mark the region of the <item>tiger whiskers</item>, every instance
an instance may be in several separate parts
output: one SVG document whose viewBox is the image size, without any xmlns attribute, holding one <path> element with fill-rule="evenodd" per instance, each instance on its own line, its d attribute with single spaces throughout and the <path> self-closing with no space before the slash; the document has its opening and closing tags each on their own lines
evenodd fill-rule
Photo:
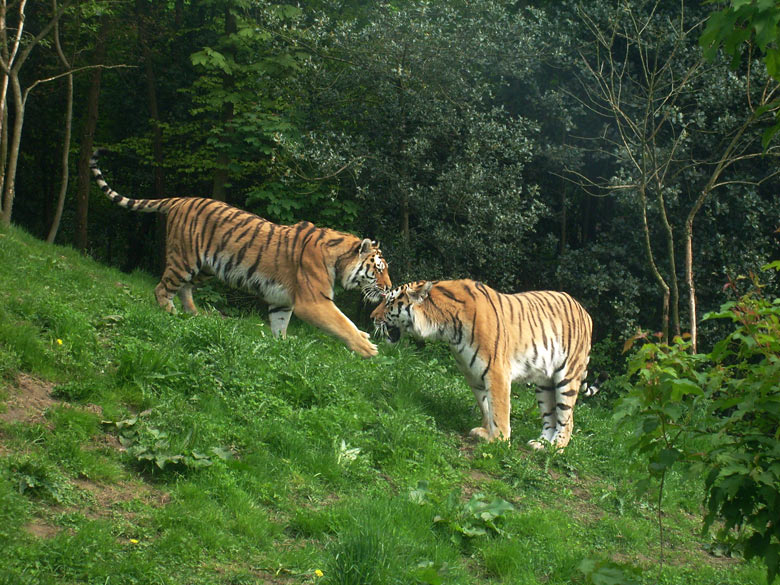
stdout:
<svg viewBox="0 0 780 585">
<path fill-rule="evenodd" d="M 381 302 L 386 295 L 386 291 L 379 287 L 375 285 L 367 285 L 362 287 L 361 291 L 365 300 L 369 302 L 376 303 Z"/>
<path fill-rule="evenodd" d="M 383 321 L 379 323 L 375 323 L 374 332 L 375 336 L 386 340 L 389 336 L 389 332 L 387 326 Z"/>
</svg>

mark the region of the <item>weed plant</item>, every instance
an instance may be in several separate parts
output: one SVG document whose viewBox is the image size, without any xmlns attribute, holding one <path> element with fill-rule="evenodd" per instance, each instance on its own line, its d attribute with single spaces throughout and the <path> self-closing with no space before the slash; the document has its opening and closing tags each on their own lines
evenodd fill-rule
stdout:
<svg viewBox="0 0 780 585">
<path fill-rule="evenodd" d="M 288 340 L 273 340 L 265 316 L 249 304 L 227 311 L 217 288 L 208 291 L 201 316 L 170 315 L 159 309 L 153 297 L 155 277 L 108 269 L 66 248 L 49 246 L 12 227 L 0 235 L 0 584 L 142 583 L 157 584 L 531 584 L 608 583 L 609 575 L 628 575 L 633 582 L 675 585 L 765 583 L 759 564 L 711 556 L 712 536 L 700 534 L 700 480 L 670 473 L 665 492 L 666 562 L 660 565 L 654 499 L 632 490 L 640 461 L 625 449 L 628 430 L 615 424 L 610 399 L 582 400 L 575 411 L 575 435 L 566 452 L 528 450 L 525 444 L 540 428 L 533 392 L 519 387 L 512 402 L 513 443 L 477 444 L 466 437 L 478 418 L 472 395 L 445 347 L 408 342 L 382 347 L 378 357 L 363 361 L 335 339 L 292 318 Z M 20 393 L 22 374 L 43 393 L 37 402 Z"/>
</svg>

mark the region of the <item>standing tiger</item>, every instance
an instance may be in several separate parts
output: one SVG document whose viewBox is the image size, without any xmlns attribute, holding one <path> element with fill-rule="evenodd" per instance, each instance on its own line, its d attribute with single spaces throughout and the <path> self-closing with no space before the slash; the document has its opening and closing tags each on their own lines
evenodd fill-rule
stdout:
<svg viewBox="0 0 780 585">
<path fill-rule="evenodd" d="M 490 441 L 510 438 L 510 393 L 513 380 L 537 385 L 536 396 L 543 423 L 541 436 L 529 444 L 540 449 L 546 442 L 562 448 L 569 443 L 573 428 L 573 410 L 581 384 L 587 374 L 593 321 L 584 308 L 566 293 L 550 291 L 502 294 L 481 283 L 470 280 L 448 281 L 421 281 L 403 285 L 390 291 L 371 315 L 377 331 L 395 342 L 405 330 L 419 339 L 441 340 L 448 343 L 474 394 L 482 414 L 482 426 L 472 429 L 470 434 Z"/>
<path fill-rule="evenodd" d="M 284 336 L 292 313 L 342 340 L 350 349 L 365 357 L 375 356 L 378 350 L 365 332 L 359 330 L 333 303 L 334 285 L 338 281 L 344 289 L 361 289 L 366 300 L 378 302 L 391 285 L 386 263 L 376 242 L 303 222 L 288 226 L 275 224 L 258 216 L 213 199 L 182 197 L 155 199 L 129 199 L 115 192 L 107 184 L 97 166 L 97 150 L 89 163 L 98 185 L 111 201 L 133 211 L 158 212 L 166 215 L 166 260 L 163 274 L 154 294 L 161 307 L 174 314 L 173 296 L 178 294 L 183 308 L 187 313 L 198 314 L 192 296 L 192 287 L 214 276 L 234 287 L 243 288 L 259 295 L 268 303 L 271 329 L 275 337 Z"/>
</svg>

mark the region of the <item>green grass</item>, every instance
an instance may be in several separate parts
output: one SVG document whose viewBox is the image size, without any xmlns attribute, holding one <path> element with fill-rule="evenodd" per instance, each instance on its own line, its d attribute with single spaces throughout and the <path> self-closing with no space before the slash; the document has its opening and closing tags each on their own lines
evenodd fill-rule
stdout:
<svg viewBox="0 0 780 585">
<path fill-rule="evenodd" d="M 47 245 L 14 228 L 0 232 L 0 551 L 0 584 L 142 583 L 157 584 L 548 584 L 629 582 L 604 580 L 616 567 L 639 584 L 764 584 L 764 573 L 758 564 L 708 555 L 712 537 L 700 535 L 700 485 L 697 478 L 669 477 L 664 506 L 665 543 L 662 564 L 655 503 L 636 496 L 631 485 L 642 472 L 641 463 L 625 449 L 627 431 L 614 425 L 609 396 L 579 403 L 574 438 L 565 453 L 529 452 L 524 443 L 539 433 L 533 393 L 518 387 L 513 401 L 513 444 L 475 444 L 465 437 L 478 418 L 471 394 L 445 348 L 434 344 L 382 346 L 378 357 L 363 361 L 334 339 L 293 319 L 288 340 L 273 340 L 263 313 L 205 311 L 198 317 L 167 315 L 154 302 L 152 275 L 124 274 L 94 263 L 71 250 Z M 509 502 L 490 526 L 469 504 L 475 502 Z M 39 389 L 38 402 L 20 395 L 21 374 Z M 580 568 L 584 560 L 603 571 L 587 576 Z"/>
</svg>

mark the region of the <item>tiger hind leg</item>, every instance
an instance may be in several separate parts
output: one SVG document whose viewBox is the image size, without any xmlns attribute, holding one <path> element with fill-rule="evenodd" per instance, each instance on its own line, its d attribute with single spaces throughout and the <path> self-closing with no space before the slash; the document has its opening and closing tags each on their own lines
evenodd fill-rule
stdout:
<svg viewBox="0 0 780 585">
<path fill-rule="evenodd" d="M 573 430 L 573 411 L 581 384 L 581 378 L 578 376 L 569 381 L 563 380 L 556 388 L 556 423 L 555 432 L 552 438 L 551 442 L 559 448 L 566 447 L 570 441 Z"/>
<path fill-rule="evenodd" d="M 294 308 L 289 306 L 269 305 L 269 319 L 272 333 L 275 338 L 285 338 L 288 325 Z"/>
<path fill-rule="evenodd" d="M 177 311 L 173 303 L 174 296 L 178 295 L 182 302 L 183 308 L 187 313 L 197 314 L 197 308 L 192 299 L 192 291 L 193 281 L 199 282 L 206 279 L 199 279 L 195 274 L 188 272 L 182 275 L 179 270 L 175 269 L 169 264 L 165 269 L 162 277 L 155 289 L 155 296 L 160 306 L 168 312 L 175 315 Z"/>
<path fill-rule="evenodd" d="M 170 285 L 161 280 L 155 288 L 155 296 L 160 307 L 172 314 L 176 314 L 177 312 L 176 308 L 173 303 L 173 298 L 178 290 L 178 288 L 171 290 L 169 287 Z"/>
<path fill-rule="evenodd" d="M 536 397 L 542 420 L 542 432 L 538 439 L 529 441 L 529 445 L 535 449 L 544 449 L 545 445 L 553 442 L 556 432 L 557 419 L 556 402 L 556 394 L 554 386 L 539 386 L 536 388 Z"/>
</svg>

